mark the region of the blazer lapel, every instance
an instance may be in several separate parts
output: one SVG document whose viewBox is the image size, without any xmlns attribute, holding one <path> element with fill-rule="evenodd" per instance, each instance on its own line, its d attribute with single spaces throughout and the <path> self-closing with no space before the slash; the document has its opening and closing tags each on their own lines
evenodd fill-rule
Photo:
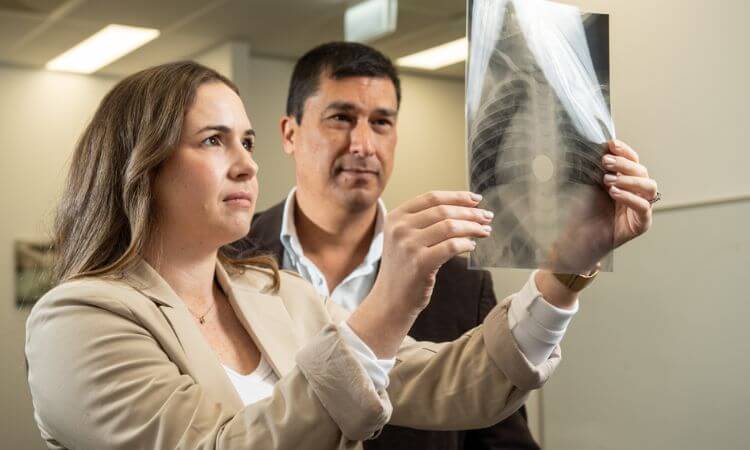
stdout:
<svg viewBox="0 0 750 450">
<path fill-rule="evenodd" d="M 261 286 L 255 286 L 245 282 L 234 282 L 228 275 L 220 263 L 217 267 L 217 279 L 225 291 L 240 321 L 258 346 L 271 365 L 278 376 L 282 377 L 289 373 L 295 366 L 294 358 L 301 346 L 294 323 L 288 313 L 281 298 L 276 295 L 263 292 Z"/>
<path fill-rule="evenodd" d="M 183 349 L 189 364 L 188 373 L 204 390 L 208 396 L 237 411 L 243 407 L 243 403 L 222 366 L 215 353 L 201 333 L 191 314 L 183 302 L 161 276 L 146 261 L 141 261 L 127 276 L 133 287 L 159 305 L 160 309 L 171 325 Z"/>
</svg>

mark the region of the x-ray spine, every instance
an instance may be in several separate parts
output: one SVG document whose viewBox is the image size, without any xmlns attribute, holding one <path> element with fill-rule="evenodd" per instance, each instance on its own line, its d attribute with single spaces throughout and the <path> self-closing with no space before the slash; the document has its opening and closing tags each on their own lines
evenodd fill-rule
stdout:
<svg viewBox="0 0 750 450">
<path fill-rule="evenodd" d="M 470 267 L 490 267 L 547 268 L 558 271 L 580 272 L 587 255 L 559 249 L 572 247 L 594 223 L 600 231 L 613 223 L 613 206 L 603 187 L 601 157 L 605 151 L 604 143 L 615 136 L 607 99 L 609 71 L 607 16 L 582 14 L 576 8 L 540 0 L 476 0 L 468 2 L 470 53 L 467 69 L 467 125 L 469 168 L 472 190 L 484 195 L 483 206 L 495 212 L 492 236 L 479 242 L 470 259 Z M 611 233 L 599 233 L 597 245 L 609 252 L 612 247 Z M 603 270 L 612 270 L 612 252 L 603 262 Z"/>
</svg>

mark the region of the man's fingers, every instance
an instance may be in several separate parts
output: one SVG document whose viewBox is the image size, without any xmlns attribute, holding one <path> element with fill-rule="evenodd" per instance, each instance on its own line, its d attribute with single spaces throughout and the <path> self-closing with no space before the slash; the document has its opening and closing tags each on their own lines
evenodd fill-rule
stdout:
<svg viewBox="0 0 750 450">
<path fill-rule="evenodd" d="M 636 163 L 639 163 L 639 156 L 637 152 L 624 142 L 619 140 L 609 141 L 608 145 L 610 152 L 617 156 L 621 156 L 626 158 Z"/>
<path fill-rule="evenodd" d="M 428 248 L 424 251 L 422 259 L 423 263 L 428 267 L 437 268 L 455 256 L 466 252 L 473 251 L 476 247 L 476 243 L 468 238 L 453 238 L 441 242 L 438 244 Z"/>
<path fill-rule="evenodd" d="M 449 205 L 471 207 L 476 206 L 481 200 L 482 196 L 466 191 L 431 191 L 416 197 L 401 205 L 398 209 L 408 213 L 415 213 L 439 205 Z"/>
<path fill-rule="evenodd" d="M 652 200 L 656 197 L 658 190 L 658 186 L 655 180 L 648 178 L 636 177 L 624 175 L 607 174 L 604 178 L 604 182 L 608 187 L 615 186 L 623 190 L 637 194 L 647 200 Z"/>
<path fill-rule="evenodd" d="M 444 241 L 456 238 L 466 237 L 469 238 L 481 238 L 489 236 L 492 228 L 488 225 L 483 225 L 472 221 L 453 219 L 446 219 L 416 232 L 415 237 L 416 241 L 421 245 L 427 247 L 438 245 Z"/>
<path fill-rule="evenodd" d="M 622 156 L 616 156 L 611 154 L 603 155 L 602 162 L 605 169 L 610 172 L 632 176 L 648 178 L 648 172 L 645 166 L 631 160 Z"/>
<path fill-rule="evenodd" d="M 446 205 L 434 206 L 410 215 L 407 219 L 410 225 L 417 229 L 421 229 L 426 228 L 441 221 L 448 219 L 468 220 L 482 224 L 488 224 L 492 219 L 494 215 L 491 211 L 473 207 Z"/>
</svg>

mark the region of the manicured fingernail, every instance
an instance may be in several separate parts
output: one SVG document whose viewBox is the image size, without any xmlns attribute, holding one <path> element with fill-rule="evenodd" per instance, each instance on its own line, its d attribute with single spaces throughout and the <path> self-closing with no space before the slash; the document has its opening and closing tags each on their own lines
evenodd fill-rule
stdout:
<svg viewBox="0 0 750 450">
<path fill-rule="evenodd" d="M 491 233 L 492 229 L 492 227 L 488 225 L 484 225 L 483 227 L 482 225 L 482 230 L 486 232 L 487 233 Z"/>
<path fill-rule="evenodd" d="M 613 174 L 606 174 L 604 177 L 604 183 L 607 184 L 614 184 L 617 180 L 617 176 Z"/>
<path fill-rule="evenodd" d="M 615 186 L 613 186 L 610 188 L 610 192 L 615 195 L 618 195 L 622 193 L 622 191 L 618 188 Z"/>
<path fill-rule="evenodd" d="M 479 194 L 474 193 L 470 193 L 471 199 L 477 202 L 481 201 L 483 197 Z"/>
<path fill-rule="evenodd" d="M 605 166 L 612 166 L 615 164 L 616 160 L 614 157 L 614 156 L 609 155 L 605 155 L 603 158 L 603 162 Z"/>
<path fill-rule="evenodd" d="M 488 219 L 492 219 L 494 217 L 494 213 L 492 211 L 486 210 L 482 210 L 482 213 L 484 217 Z"/>
</svg>

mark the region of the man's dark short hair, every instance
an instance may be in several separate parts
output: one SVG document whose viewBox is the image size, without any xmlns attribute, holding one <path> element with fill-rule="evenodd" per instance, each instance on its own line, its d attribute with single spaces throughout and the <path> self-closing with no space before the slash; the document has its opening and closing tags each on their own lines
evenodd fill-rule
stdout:
<svg viewBox="0 0 750 450">
<path fill-rule="evenodd" d="M 295 65 L 290 84 L 287 100 L 286 115 L 295 117 L 296 122 L 301 124 L 305 101 L 318 90 L 320 77 L 324 74 L 335 80 L 352 77 L 379 77 L 388 78 L 393 82 L 396 92 L 397 104 L 400 105 L 401 95 L 400 80 L 396 69 L 390 59 L 375 49 L 362 44 L 349 42 L 330 42 L 314 48 L 302 56 Z"/>
</svg>

